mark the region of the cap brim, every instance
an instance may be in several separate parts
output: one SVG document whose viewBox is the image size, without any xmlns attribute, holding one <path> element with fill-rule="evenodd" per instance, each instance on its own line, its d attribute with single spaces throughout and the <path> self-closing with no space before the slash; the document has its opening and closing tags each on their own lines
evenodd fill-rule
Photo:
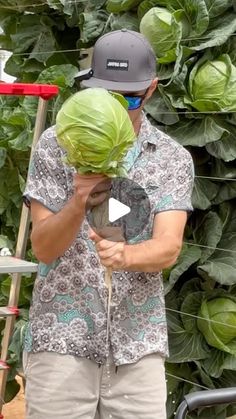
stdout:
<svg viewBox="0 0 236 419">
<path fill-rule="evenodd" d="M 131 92 L 137 92 L 146 89 L 151 85 L 152 81 L 153 80 L 147 80 L 140 82 L 119 82 L 104 80 L 93 77 L 89 78 L 91 79 L 82 80 L 81 82 L 82 86 L 87 87 L 101 87 L 108 90 L 118 91 Z"/>
</svg>

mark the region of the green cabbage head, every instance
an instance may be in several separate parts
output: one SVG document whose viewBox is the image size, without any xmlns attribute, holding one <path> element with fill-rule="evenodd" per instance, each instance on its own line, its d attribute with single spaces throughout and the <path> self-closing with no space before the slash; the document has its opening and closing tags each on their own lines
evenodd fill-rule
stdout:
<svg viewBox="0 0 236 419">
<path fill-rule="evenodd" d="M 179 13 L 177 12 L 172 13 L 163 7 L 152 7 L 142 18 L 140 24 L 140 31 L 149 41 L 152 46 L 155 53 L 158 59 L 158 62 L 163 64 L 172 62 L 176 60 L 176 48 L 182 36 L 182 24 L 178 21 Z"/>
<path fill-rule="evenodd" d="M 196 64 L 190 74 L 189 83 L 189 92 L 192 100 L 188 102 L 191 106 L 199 111 L 226 111 L 224 112 L 236 111 L 236 68 L 232 63 L 229 55 L 223 54 L 216 59 L 211 61 L 209 60 L 203 63 L 201 62 Z"/>
<path fill-rule="evenodd" d="M 208 301 L 204 300 L 202 303 L 199 313 L 200 318 L 197 320 L 197 324 L 200 331 L 201 331 L 209 345 L 214 347 L 220 350 L 236 355 L 236 301 L 230 298 L 224 297 L 218 297 Z"/>
<path fill-rule="evenodd" d="M 135 138 L 135 133 L 127 111 L 124 106 L 122 100 L 127 102 L 121 95 L 111 94 L 106 90 L 101 88 L 90 88 L 79 92 L 70 97 L 63 105 L 57 115 L 56 122 L 56 132 L 59 144 L 66 152 L 66 162 L 76 168 L 77 171 L 82 174 L 89 173 L 100 173 L 109 176 L 118 176 L 124 175 L 123 162 L 124 157 L 131 146 Z"/>
</svg>

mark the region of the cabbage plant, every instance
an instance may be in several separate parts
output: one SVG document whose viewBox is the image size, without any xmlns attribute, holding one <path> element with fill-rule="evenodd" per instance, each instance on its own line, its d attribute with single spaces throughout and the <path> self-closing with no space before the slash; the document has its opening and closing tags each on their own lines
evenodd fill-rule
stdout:
<svg viewBox="0 0 236 419">
<path fill-rule="evenodd" d="M 190 74 L 189 81 L 189 92 L 191 97 L 190 101 L 186 100 L 186 103 L 190 103 L 192 107 L 193 107 L 199 111 L 226 111 L 224 112 L 236 111 L 236 68 L 232 63 L 228 54 L 223 54 L 215 59 L 202 62 L 200 59 L 196 64 Z"/>
<path fill-rule="evenodd" d="M 123 163 L 123 159 L 127 151 L 132 144 L 135 138 L 134 129 L 126 109 L 125 110 L 126 101 L 121 95 L 111 94 L 106 90 L 101 88 L 91 88 L 81 91 L 70 97 L 63 105 L 57 115 L 56 122 L 56 131 L 58 142 L 62 148 L 66 150 L 66 160 L 68 164 L 74 166 L 80 174 L 95 173 L 104 174 L 108 176 L 118 176 L 124 174 Z"/>
<path fill-rule="evenodd" d="M 149 41 L 153 48 L 159 62 L 164 64 L 169 63 L 175 61 L 176 57 L 176 48 L 182 36 L 182 26 L 179 20 L 180 14 L 178 11 L 172 13 L 163 7 L 152 7 L 142 18 L 140 24 L 140 31 Z"/>
<path fill-rule="evenodd" d="M 208 301 L 204 300 L 201 305 L 199 313 L 199 318 L 197 322 L 198 327 L 204 336 L 208 344 L 220 350 L 236 355 L 236 300 L 232 298 L 223 297 L 219 297 Z"/>
</svg>

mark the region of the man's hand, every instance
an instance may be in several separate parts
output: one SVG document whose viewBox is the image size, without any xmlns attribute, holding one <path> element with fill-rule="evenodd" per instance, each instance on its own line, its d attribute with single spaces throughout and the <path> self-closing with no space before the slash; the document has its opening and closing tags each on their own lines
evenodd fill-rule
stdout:
<svg viewBox="0 0 236 419">
<path fill-rule="evenodd" d="M 101 262 L 103 266 L 111 268 L 114 270 L 124 270 L 126 266 L 126 248 L 127 246 L 124 241 L 113 241 L 102 238 L 91 229 L 90 239 L 94 241 L 96 246 L 96 249 L 100 258 Z M 115 236 L 110 235 L 114 238 Z"/>
<path fill-rule="evenodd" d="M 85 175 L 75 174 L 74 177 L 74 195 L 78 203 L 78 205 L 82 205 L 83 208 L 90 208 L 96 206 L 100 204 L 107 198 L 109 191 L 111 187 L 111 180 L 106 176 L 98 174 Z"/>
</svg>

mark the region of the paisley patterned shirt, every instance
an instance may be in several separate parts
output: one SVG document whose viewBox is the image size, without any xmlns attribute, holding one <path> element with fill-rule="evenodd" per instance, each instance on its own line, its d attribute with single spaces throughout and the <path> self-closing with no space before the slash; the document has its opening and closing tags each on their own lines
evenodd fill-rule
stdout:
<svg viewBox="0 0 236 419">
<path fill-rule="evenodd" d="M 168 355 L 167 331 L 162 277 L 161 273 L 126 272 L 126 271 L 113 272 L 110 328 L 109 341 L 107 341 L 107 310 L 108 292 L 104 282 L 104 271 L 93 243 L 89 238 L 89 225 L 85 219 L 76 239 L 64 255 L 49 265 L 40 263 L 37 277 L 35 282 L 25 345 L 25 349 L 32 352 L 45 351 L 52 351 L 63 354 L 69 354 L 94 360 L 98 363 L 104 363 L 111 350 L 116 365 L 135 362 L 147 354 L 157 352 L 164 357 Z M 180 145 L 155 127 L 143 116 L 142 126 L 135 144 L 129 151 L 125 159 L 125 164 L 128 171 L 128 177 L 144 188 L 150 199 L 151 211 L 149 222 L 143 232 L 135 241 L 142 241 L 151 238 L 154 215 L 160 212 L 171 210 L 192 210 L 191 199 L 193 180 L 193 164 L 190 154 Z M 25 202 L 29 202 L 33 198 L 55 213 L 61 210 L 73 193 L 73 176 L 75 169 L 68 166 L 63 160 L 64 152 L 59 146 L 55 134 L 55 128 L 51 127 L 43 133 L 36 147 L 24 196 Z"/>
</svg>

